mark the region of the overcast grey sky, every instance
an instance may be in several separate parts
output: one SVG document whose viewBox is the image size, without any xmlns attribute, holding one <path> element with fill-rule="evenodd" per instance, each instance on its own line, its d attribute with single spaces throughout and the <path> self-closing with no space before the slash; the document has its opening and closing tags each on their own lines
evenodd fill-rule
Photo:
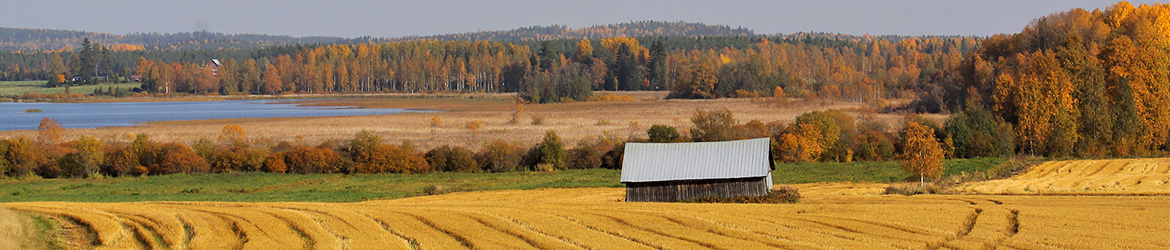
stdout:
<svg viewBox="0 0 1170 250">
<path fill-rule="evenodd" d="M 1086 0 L 904 1 L 852 1 L 830 0 L 806 1 L 641 1 L 627 0 L 569 1 L 550 0 L 450 1 L 446 0 L 408 1 L 204 0 L 112 0 L 106 1 L 0 0 L 0 27 L 64 29 L 122 34 L 134 32 L 159 32 L 166 33 L 203 30 L 228 33 L 250 33 L 297 36 L 390 37 L 470 32 L 478 30 L 504 30 L 535 25 L 563 24 L 573 28 L 638 20 L 683 21 L 744 27 L 759 33 L 786 33 L 809 31 L 853 34 L 952 35 L 986 35 L 1018 32 L 1034 18 L 1074 8 L 1104 9 L 1115 1 Z M 1131 1 L 1136 5 L 1145 1 Z"/>
</svg>

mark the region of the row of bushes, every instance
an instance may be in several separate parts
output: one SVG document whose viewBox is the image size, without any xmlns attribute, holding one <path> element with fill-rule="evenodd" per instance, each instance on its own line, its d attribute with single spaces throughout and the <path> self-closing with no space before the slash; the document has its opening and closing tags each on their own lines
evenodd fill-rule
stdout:
<svg viewBox="0 0 1170 250">
<path fill-rule="evenodd" d="M 772 190 L 763 196 L 744 196 L 742 195 L 730 197 L 715 196 L 690 198 L 681 200 L 678 202 L 691 203 L 770 203 L 774 204 L 779 203 L 795 203 L 799 201 L 800 197 L 799 191 L 797 188 L 788 186 L 782 186 Z"/>
<path fill-rule="evenodd" d="M 385 144 L 381 138 L 364 130 L 348 141 L 327 141 L 315 146 L 285 142 L 247 141 L 240 126 L 227 125 L 217 140 L 201 139 L 189 147 L 183 144 L 155 142 L 145 135 L 139 135 L 132 142 L 105 144 L 93 138 L 83 136 L 77 140 L 58 144 L 61 129 L 50 119 L 45 118 L 35 141 L 24 138 L 11 138 L 0 142 L 0 172 L 9 176 L 39 175 L 43 177 L 82 177 L 97 174 L 116 176 L 203 172 L 213 173 L 259 171 L 278 173 L 407 173 L 446 172 L 502 172 L 524 170 L 546 171 L 559 169 L 620 168 L 625 141 L 608 136 L 582 141 L 568 148 L 554 131 L 548 131 L 540 143 L 530 146 L 499 140 L 486 142 L 478 152 L 456 145 L 445 145 L 419 153 L 408 141 L 398 145 Z M 767 137 L 772 137 L 772 153 L 775 159 L 788 162 L 823 161 L 891 161 L 901 149 L 903 135 L 892 133 L 884 122 L 867 116 L 855 122 L 854 117 L 839 110 L 815 111 L 800 115 L 790 124 L 753 120 L 746 123 L 738 122 L 730 110 L 718 110 L 697 110 L 691 119 L 692 125 L 686 135 L 669 125 L 653 125 L 647 132 L 647 138 L 626 140 L 658 142 L 719 141 Z M 906 116 L 905 124 L 916 123 L 930 127 L 947 155 L 965 157 L 1011 154 L 1014 148 L 1010 134 L 1001 132 L 1006 124 L 983 112 L 969 111 L 952 117 L 945 125 L 917 116 Z"/>
<path fill-rule="evenodd" d="M 386 144 L 382 138 L 367 131 L 359 132 L 350 141 L 327 141 L 315 146 L 310 146 L 287 142 L 274 143 L 261 140 L 246 141 L 242 129 L 235 125 L 228 125 L 217 140 L 201 139 L 189 146 L 173 142 L 163 143 L 154 141 L 144 134 L 137 135 L 133 141 L 126 143 L 106 143 L 89 136 L 66 142 L 59 142 L 59 128 L 42 128 L 36 140 L 20 137 L 0 140 L 0 174 L 11 177 L 38 176 L 46 178 L 74 177 L 154 175 L 180 173 L 213 173 L 261 171 L 275 173 L 402 173 L 540 171 L 605 167 L 612 168 L 620 167 L 622 141 L 610 138 L 583 141 L 568 150 L 554 131 L 549 131 L 540 143 L 527 148 L 519 143 L 497 140 L 486 142 L 478 152 L 459 146 L 443 146 L 419 153 L 408 141 L 398 145 Z"/>
</svg>

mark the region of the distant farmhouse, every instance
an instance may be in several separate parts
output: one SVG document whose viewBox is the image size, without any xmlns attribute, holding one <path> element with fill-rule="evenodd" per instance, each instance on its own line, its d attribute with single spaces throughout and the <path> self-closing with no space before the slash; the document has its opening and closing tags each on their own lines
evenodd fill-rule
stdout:
<svg viewBox="0 0 1170 250">
<path fill-rule="evenodd" d="M 222 66 L 221 62 L 217 59 L 211 59 L 204 67 L 204 69 L 207 69 L 212 71 L 212 75 L 218 75 L 218 71 Z"/>
<path fill-rule="evenodd" d="M 770 138 L 760 138 L 736 141 L 685 143 L 630 143 L 626 144 L 620 181 L 626 185 L 626 202 L 672 202 L 684 199 L 717 196 L 725 197 L 742 196 L 764 196 L 772 189 L 771 171 L 774 167 L 770 152 Z"/>
</svg>

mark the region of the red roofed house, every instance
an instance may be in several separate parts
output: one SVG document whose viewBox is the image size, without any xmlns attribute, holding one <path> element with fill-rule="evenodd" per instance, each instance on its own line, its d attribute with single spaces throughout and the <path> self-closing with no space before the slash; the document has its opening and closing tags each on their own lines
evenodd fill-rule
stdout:
<svg viewBox="0 0 1170 250">
<path fill-rule="evenodd" d="M 222 65 L 218 59 L 211 59 L 211 61 L 206 64 L 204 68 L 206 69 L 210 69 L 212 71 L 213 75 L 218 75 L 218 71 L 219 69 Z"/>
</svg>

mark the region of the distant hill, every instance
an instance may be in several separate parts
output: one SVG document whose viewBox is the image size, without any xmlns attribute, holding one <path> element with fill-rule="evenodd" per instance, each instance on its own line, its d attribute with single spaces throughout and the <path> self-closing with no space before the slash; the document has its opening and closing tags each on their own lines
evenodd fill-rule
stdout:
<svg viewBox="0 0 1170 250">
<path fill-rule="evenodd" d="M 135 33 L 124 35 L 94 32 L 64 30 L 42 29 L 7 28 L 0 27 L 0 51 L 21 51 L 25 52 L 46 51 L 52 51 L 79 47 L 83 40 L 87 38 L 117 50 L 138 50 L 143 49 L 166 50 L 211 49 L 241 49 L 301 43 L 334 43 L 345 39 L 340 37 L 298 37 L 252 34 L 230 34 L 211 32 L 154 33 Z"/>
<path fill-rule="evenodd" d="M 685 37 L 720 36 L 751 36 L 755 33 L 750 29 L 739 27 L 733 28 L 726 25 L 711 25 L 699 23 L 652 21 L 637 21 L 624 23 L 592 26 L 578 29 L 570 29 L 563 25 L 534 26 L 503 31 L 486 31 L 427 36 L 417 36 L 387 39 L 391 40 L 406 40 L 425 39 L 471 41 L 519 41 L 542 40 L 621 37 L 660 36 Z"/>
<path fill-rule="evenodd" d="M 524 41 L 591 38 L 655 36 L 689 37 L 712 36 L 750 36 L 755 34 L 752 30 L 744 28 L 683 22 L 639 21 L 617 24 L 600 25 L 576 29 L 570 29 L 564 25 L 534 26 L 503 31 L 488 31 L 438 35 L 389 38 L 379 38 L 367 37 L 349 39 L 338 37 L 299 37 L 253 34 L 229 34 L 213 32 L 153 33 L 133 33 L 124 35 L 94 32 L 46 29 L 0 28 L 0 51 L 18 51 L 27 52 L 69 50 L 79 47 L 83 39 L 88 38 L 116 50 L 181 50 L 204 49 L 247 49 L 279 45 L 320 43 L 325 44 L 346 43 L 344 44 L 428 39 L 468 41 Z"/>
</svg>

